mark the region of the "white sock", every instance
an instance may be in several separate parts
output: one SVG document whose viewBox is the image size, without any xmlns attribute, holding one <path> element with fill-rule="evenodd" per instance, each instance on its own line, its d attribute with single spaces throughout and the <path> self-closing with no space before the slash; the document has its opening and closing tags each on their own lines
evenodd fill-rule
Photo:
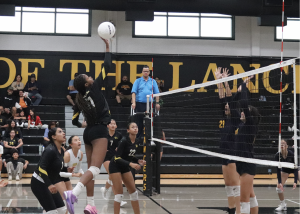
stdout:
<svg viewBox="0 0 300 214">
<path fill-rule="evenodd" d="M 281 202 L 281 204 L 285 204 L 285 199 L 279 202 Z"/>
<path fill-rule="evenodd" d="M 87 204 L 91 206 L 95 206 L 94 197 L 88 197 L 87 195 Z"/>
<path fill-rule="evenodd" d="M 73 190 L 72 192 L 77 198 L 79 196 L 81 192 L 84 187 L 84 185 L 80 182 L 79 181 Z"/>
</svg>

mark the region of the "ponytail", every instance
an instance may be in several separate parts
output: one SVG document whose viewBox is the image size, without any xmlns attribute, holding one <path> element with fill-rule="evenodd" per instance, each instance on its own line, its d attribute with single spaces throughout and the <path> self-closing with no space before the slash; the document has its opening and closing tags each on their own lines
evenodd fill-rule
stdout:
<svg viewBox="0 0 300 214">
<path fill-rule="evenodd" d="M 50 139 L 50 143 L 54 144 L 54 142 L 52 136 L 55 136 L 56 135 L 57 127 L 53 127 L 55 128 L 49 129 L 48 136 L 49 141 Z"/>
<path fill-rule="evenodd" d="M 73 138 L 77 135 L 73 135 L 69 138 L 68 143 L 68 148 L 67 146 L 66 150 L 72 149 L 72 146 L 71 146 Z"/>
</svg>

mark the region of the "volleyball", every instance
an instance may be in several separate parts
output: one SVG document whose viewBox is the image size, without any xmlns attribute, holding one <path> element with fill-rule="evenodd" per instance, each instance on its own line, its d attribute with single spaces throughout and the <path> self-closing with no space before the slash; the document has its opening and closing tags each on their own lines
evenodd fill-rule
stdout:
<svg viewBox="0 0 300 214">
<path fill-rule="evenodd" d="M 99 36 L 103 38 L 104 39 L 109 39 L 113 37 L 115 33 L 115 29 L 114 25 L 110 22 L 104 22 L 100 24 L 98 28 L 98 32 Z"/>
</svg>

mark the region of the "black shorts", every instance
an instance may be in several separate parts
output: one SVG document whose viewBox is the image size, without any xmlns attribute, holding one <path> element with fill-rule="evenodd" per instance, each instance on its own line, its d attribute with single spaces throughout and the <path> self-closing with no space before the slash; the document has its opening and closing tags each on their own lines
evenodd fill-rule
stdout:
<svg viewBox="0 0 300 214">
<path fill-rule="evenodd" d="M 72 97 L 70 98 L 74 101 L 76 98 L 77 93 L 71 93 L 68 95 Z"/>
<path fill-rule="evenodd" d="M 96 139 L 103 138 L 107 138 L 108 130 L 107 131 L 107 126 L 103 124 L 96 124 L 98 125 L 90 126 L 86 127 L 84 131 L 83 138 L 85 144 L 92 145 L 92 141 Z"/>
<path fill-rule="evenodd" d="M 41 205 L 46 212 L 53 210 L 55 210 L 58 208 L 64 207 L 65 205 L 61 196 L 59 192 L 58 192 L 55 194 L 51 194 L 48 188 L 45 184 L 38 180 L 34 177 L 32 177 L 31 182 L 31 189 L 33 193 L 38 200 Z"/>
<path fill-rule="evenodd" d="M 227 167 L 227 165 L 232 163 L 236 163 L 236 161 L 222 158 L 222 165 L 226 165 Z"/>
<path fill-rule="evenodd" d="M 117 164 L 113 161 L 111 161 L 109 165 L 109 172 L 110 174 L 115 173 L 119 173 L 123 174 L 131 171 L 131 169 L 128 165 L 128 167 L 121 166 Z"/>
<path fill-rule="evenodd" d="M 293 174 L 294 173 L 294 169 L 284 168 L 283 167 L 281 171 L 288 174 Z"/>
<path fill-rule="evenodd" d="M 236 162 L 236 169 L 240 176 L 241 176 L 246 173 L 246 174 L 253 175 L 253 177 L 256 173 L 256 165 L 251 163 L 240 162 Z"/>
<path fill-rule="evenodd" d="M 69 182 L 70 180 L 70 178 L 62 177 L 62 181 L 65 182 Z"/>
<path fill-rule="evenodd" d="M 111 161 L 111 160 L 113 157 L 113 155 L 106 153 L 105 159 L 104 159 L 103 163 L 107 161 Z"/>
</svg>

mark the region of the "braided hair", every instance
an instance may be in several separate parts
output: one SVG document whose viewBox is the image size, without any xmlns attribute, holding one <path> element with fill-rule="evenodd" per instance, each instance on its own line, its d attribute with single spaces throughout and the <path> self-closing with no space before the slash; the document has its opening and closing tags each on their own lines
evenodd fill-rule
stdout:
<svg viewBox="0 0 300 214">
<path fill-rule="evenodd" d="M 91 106 L 93 105 L 89 105 L 89 100 L 85 98 L 84 97 L 86 93 L 86 86 L 85 88 L 86 79 L 84 75 L 82 74 L 76 77 L 74 81 L 74 85 L 75 89 L 80 93 L 77 93 L 76 98 L 76 103 L 78 107 L 83 113 L 88 123 L 89 124 L 93 124 L 95 123 L 96 113 L 96 109 Z"/>
</svg>

